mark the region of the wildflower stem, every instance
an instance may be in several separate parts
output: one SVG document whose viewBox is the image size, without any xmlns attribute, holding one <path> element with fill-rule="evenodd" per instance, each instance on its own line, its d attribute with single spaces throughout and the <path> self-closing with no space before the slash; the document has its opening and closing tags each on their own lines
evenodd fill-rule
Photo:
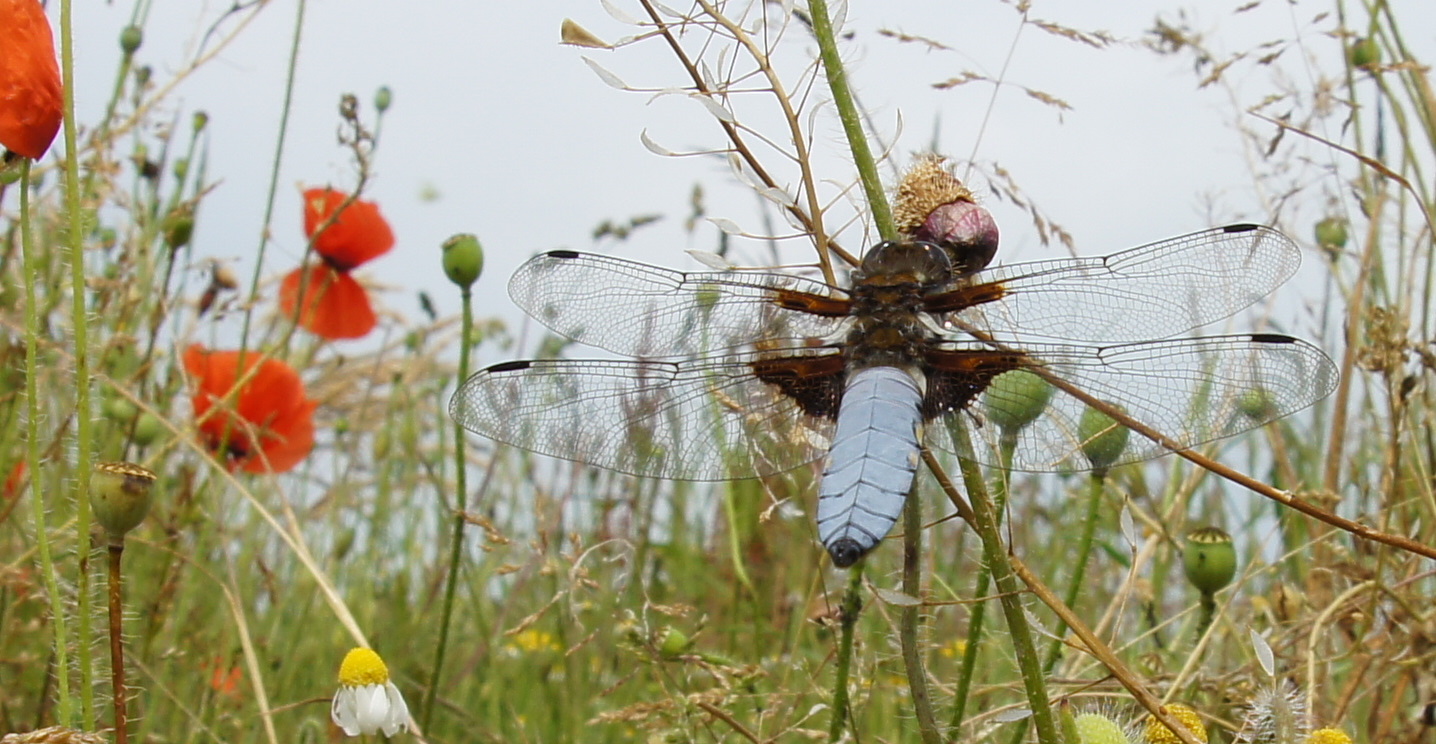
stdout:
<svg viewBox="0 0 1436 744">
<path fill-rule="evenodd" d="M 1100 513 L 1101 499 L 1105 489 L 1107 469 L 1103 468 L 1092 471 L 1090 477 L 1087 510 L 1084 519 L 1081 537 L 1078 546 L 1078 553 L 1070 584 L 1064 599 L 1065 604 L 1070 607 L 1076 603 L 1081 591 L 1086 570 L 1091 555 L 1096 523 Z M 1067 623 L 1060 618 L 1055 636 L 1050 642 L 1044 668 L 1049 671 L 1054 667 L 1061 647 L 1061 638 L 1068 628 Z"/>
<path fill-rule="evenodd" d="M 1198 641 L 1204 636 L 1214 620 L 1216 609 L 1215 593 L 1201 592 L 1199 602 L 1199 612 L 1198 621 L 1195 630 L 1195 636 Z"/>
<path fill-rule="evenodd" d="M 977 601 L 971 609 L 968 626 L 968 635 L 961 662 L 955 697 L 953 714 L 950 726 L 951 730 L 958 731 L 965 719 L 965 713 L 975 671 L 985 621 L 986 597 L 990 585 L 991 575 L 990 567 L 985 560 L 980 567 L 973 596 Z M 1005 432 L 1000 436 L 1000 455 L 1003 467 L 1001 476 L 998 480 L 995 496 L 996 504 L 995 512 L 1000 523 L 1003 514 L 1008 492 L 1010 467 L 1015 453 L 1016 437 Z"/>
<path fill-rule="evenodd" d="M 75 362 L 74 381 L 76 392 L 76 440 L 75 490 L 76 534 L 81 544 L 78 582 L 79 641 L 77 645 L 81 687 L 82 723 L 87 730 L 94 727 L 92 636 L 87 543 L 91 521 L 89 489 L 93 435 L 91 412 L 91 383 L 86 284 L 83 245 L 84 231 L 74 107 L 74 53 L 72 33 L 72 0 L 60 0 L 61 69 L 64 114 L 63 131 L 65 146 L 65 196 L 72 291 L 72 332 Z"/>
<path fill-rule="evenodd" d="M 862 126 L 861 118 L 848 85 L 825 0 L 809 0 L 809 10 L 813 25 L 813 30 L 830 89 L 871 210 L 873 222 L 880 236 L 886 240 L 896 239 L 897 232 L 889 204 Z"/>
<path fill-rule="evenodd" d="M 50 546 L 40 456 L 39 426 L 41 421 L 39 384 L 39 301 L 35 279 L 42 272 L 31 228 L 30 202 L 30 161 L 26 159 L 21 163 L 20 188 L 20 221 L 24 271 L 26 341 L 25 368 L 28 435 L 24 437 L 34 516 L 36 547 L 39 557 L 54 629 L 57 718 L 60 725 L 73 727 L 74 723 L 69 677 L 68 636 L 65 609 Z"/>
<path fill-rule="evenodd" d="M 1057 727 L 1047 693 L 1040 660 L 1019 594 L 1019 586 L 1014 576 L 1012 560 L 1002 540 L 994 503 L 990 498 L 979 468 L 972 458 L 972 448 L 967 429 L 959 422 L 954 435 L 962 477 L 972 504 L 969 510 L 965 504 L 958 507 L 973 525 L 983 543 L 985 557 L 992 573 L 1013 645 L 1013 651 L 1023 678 L 1032 718 L 1036 725 L 1039 742 L 1058 742 Z"/>
<path fill-rule="evenodd" d="M 122 633 L 123 592 L 121 567 L 124 547 L 122 536 L 109 544 L 108 578 L 109 632 L 114 709 L 115 744 L 128 744 L 127 712 L 127 689 L 125 681 Z"/>
<path fill-rule="evenodd" d="M 840 635 L 836 664 L 832 712 L 829 733 L 829 742 L 838 742 L 841 738 L 850 713 L 849 680 L 853 651 L 854 630 L 861 608 L 861 578 L 864 561 L 860 562 L 849 571 L 849 581 L 840 610 Z"/>
<path fill-rule="evenodd" d="M 1022 675 L 1033 720 L 1036 724 L 1039 742 L 1057 741 L 1057 731 L 1045 685 L 1045 681 L 1036 647 L 1018 591 L 1019 587 L 1013 576 L 1006 547 L 1003 543 L 993 505 L 983 487 L 972 489 L 971 482 L 981 483 L 981 475 L 976 465 L 968 460 L 962 460 L 963 481 L 969 485 L 969 496 L 972 502 L 976 528 L 983 542 L 986 559 L 990 566 L 1008 627 L 1015 655 Z"/>
<path fill-rule="evenodd" d="M 440 621 L 439 636 L 431 669 L 429 683 L 424 696 L 421 726 L 429 731 L 435 705 L 454 608 L 459 564 L 462 554 L 467 504 L 467 486 L 464 430 L 461 424 L 454 422 L 454 439 L 457 493 L 446 579 L 444 598 Z M 467 380 L 473 331 L 472 295 L 470 286 L 461 286 L 462 312 L 459 363 L 459 381 Z"/>
<path fill-rule="evenodd" d="M 251 281 L 249 302 L 245 306 L 252 308 L 257 305 L 259 285 L 264 265 L 264 258 L 271 229 L 279 179 L 294 91 L 297 71 L 297 59 L 300 47 L 307 0 L 300 0 L 296 5 L 296 15 L 282 106 L 264 213 Z M 252 310 L 244 312 L 240 342 L 242 370 L 244 352 L 248 347 L 250 326 L 254 317 Z M 244 381 L 238 381 L 236 389 L 242 385 Z M 303 308 L 301 295 L 299 307 Z"/>
<path fill-rule="evenodd" d="M 905 670 L 913 701 L 915 714 L 923 744 L 940 744 L 941 736 L 936 724 L 926 672 L 919 645 L 920 602 L 913 602 L 903 607 L 900 614 L 900 639 Z M 921 559 L 922 551 L 922 528 L 921 505 L 917 493 L 917 480 L 916 478 L 904 504 L 903 592 L 913 599 L 920 598 L 922 590 Z"/>
<path fill-rule="evenodd" d="M 1075 604 L 1080 594 L 1094 538 L 1096 522 L 1098 518 L 1107 475 L 1107 468 L 1094 469 L 1090 475 L 1087 509 L 1078 546 L 1077 558 L 1063 602 L 1070 607 Z M 1063 637 L 1068 629 L 1068 623 L 1059 618 L 1055 632 L 1048 645 L 1042 667 L 1044 675 L 1050 674 L 1060 657 Z M 1027 728 L 1028 720 L 1022 720 L 1015 728 L 1014 734 L 1010 740 L 1013 744 L 1021 744 Z"/>
</svg>

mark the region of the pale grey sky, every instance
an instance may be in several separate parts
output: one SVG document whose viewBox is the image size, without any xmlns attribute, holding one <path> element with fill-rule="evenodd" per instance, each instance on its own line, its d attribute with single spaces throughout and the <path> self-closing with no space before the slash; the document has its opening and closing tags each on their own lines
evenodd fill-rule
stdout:
<svg viewBox="0 0 1436 744">
<path fill-rule="evenodd" d="M 489 266 L 477 289 L 480 313 L 517 317 L 502 288 L 512 268 L 536 251 L 558 247 L 590 248 L 589 231 L 600 221 L 659 211 L 671 217 L 626 244 L 599 247 L 680 268 L 696 266 L 681 250 L 713 248 L 718 231 L 709 225 L 690 238 L 681 228 L 693 184 L 705 186 L 709 212 L 757 230 L 756 201 L 715 159 L 664 159 L 643 148 L 640 131 L 675 150 L 721 144 L 718 126 L 695 101 L 618 91 L 602 83 L 580 58 L 588 55 L 632 84 L 658 88 L 687 82 L 658 40 L 612 52 L 558 45 L 560 22 L 568 16 L 609 41 L 630 33 L 594 0 L 525 2 L 309 0 L 268 273 L 287 271 L 303 250 L 298 185 L 352 184 L 346 153 L 334 143 L 339 94 L 354 91 L 368 110 L 379 85 L 394 90 L 370 190 L 398 234 L 397 249 L 365 270 L 401 290 L 383 295 L 381 303 L 418 319 L 414 290 L 429 289 L 445 313 L 458 307 L 438 265 L 438 245 L 453 232 L 475 232 L 486 245 Z M 902 158 L 930 143 L 935 125 L 947 154 L 1001 163 L 1050 217 L 1073 233 L 1079 254 L 1100 254 L 1226 221 L 1269 221 L 1268 205 L 1251 187 L 1251 167 L 1232 126 L 1237 111 L 1275 88 L 1265 69 L 1239 81 L 1234 94 L 1219 86 L 1198 90 L 1188 57 L 1160 58 L 1135 44 L 1159 14 L 1173 18 L 1183 7 L 1217 51 L 1248 49 L 1273 38 L 1301 40 L 1280 59 L 1282 74 L 1309 88 L 1313 58 L 1337 72 L 1337 42 L 1325 35 L 1336 21 L 1311 21 L 1331 3 L 1269 1 L 1237 15 L 1241 2 L 1123 2 L 1071 0 L 1034 3 L 1030 17 L 1113 34 L 1119 42 L 1100 51 L 1020 25 L 1013 6 L 994 0 L 937 3 L 857 1 L 850 12 L 845 52 L 859 97 Z M 234 44 L 178 88 L 167 107 L 185 126 L 197 108 L 210 113 L 209 178 L 219 185 L 203 204 L 194 242 L 198 254 L 233 257 L 247 277 L 257 241 L 298 0 L 272 0 Z M 119 30 L 129 21 L 130 3 L 77 3 L 81 116 L 93 122 L 113 82 Z M 188 60 L 200 33 L 231 1 L 154 0 L 140 57 L 163 83 Z M 1007 203 L 987 200 L 1004 234 L 1000 262 L 1053 256 L 1060 248 L 1042 249 L 1027 217 Z M 996 77 L 1011 54 L 1006 81 L 1058 96 L 1074 108 L 1061 114 L 1009 86 L 998 92 L 982 82 L 944 91 L 930 85 L 970 70 Z M 1426 60 L 1432 58 L 1436 12 L 1423 0 L 1392 3 L 1417 34 L 1407 39 Z M 851 180 L 836 123 L 818 122 L 819 175 L 835 181 Z M 925 36 L 959 51 L 935 51 L 877 35 L 884 28 Z M 1286 225 L 1307 241 L 1315 214 L 1307 210 Z M 795 28 L 793 60 L 810 54 L 814 46 Z M 807 246 L 794 242 L 786 256 L 806 261 Z M 631 15 L 640 13 L 630 0 L 611 0 Z"/>
</svg>

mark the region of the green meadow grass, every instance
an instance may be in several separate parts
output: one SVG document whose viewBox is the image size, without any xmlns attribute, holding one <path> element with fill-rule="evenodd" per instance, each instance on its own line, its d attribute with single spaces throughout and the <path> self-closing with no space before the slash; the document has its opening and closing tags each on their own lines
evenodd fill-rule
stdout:
<svg viewBox="0 0 1436 744">
<path fill-rule="evenodd" d="M 1147 716 L 1131 688 L 1198 710 L 1212 741 L 1308 742 L 1307 731 L 1333 726 L 1361 742 L 1424 742 L 1436 732 L 1436 614 L 1432 560 L 1304 516 L 1174 457 L 1094 477 L 945 470 L 984 515 L 979 485 L 1004 508 L 980 533 L 958 517 L 932 476 L 921 476 L 921 550 L 905 561 L 903 535 L 888 538 L 855 573 L 834 571 L 813 535 L 814 472 L 714 485 L 656 483 L 554 461 L 458 434 L 445 414 L 464 346 L 495 353 L 508 337 L 497 320 L 444 318 L 408 324 L 343 357 L 275 311 L 266 273 L 230 288 L 197 265 L 178 229 L 187 216 L 203 221 L 205 193 L 224 175 L 203 169 L 204 122 L 196 120 L 138 152 L 108 128 L 163 92 L 162 80 L 138 81 L 127 56 L 108 121 L 86 122 L 76 164 L 52 157 L 34 166 L 28 206 L 33 234 L 22 247 L 19 181 L 0 189 L 0 423 L 0 632 L 0 734 L 58 725 L 98 732 L 114 725 L 110 640 L 122 623 L 131 739 L 144 742 L 321 742 L 339 737 L 328 715 L 341 658 L 356 644 L 377 649 L 429 742 L 1037 741 L 1026 711 L 1045 694 L 1053 711 L 1102 712 L 1124 727 Z M 1409 57 L 1400 20 L 1383 6 L 1370 16 L 1331 15 L 1312 88 L 1276 78 L 1261 114 L 1282 120 L 1285 132 L 1249 116 L 1234 137 L 1260 140 L 1252 173 L 1257 189 L 1296 204 L 1305 221 L 1281 225 L 1328 263 L 1323 345 L 1342 369 L 1342 388 L 1318 407 L 1217 448 L 1218 460 L 1255 465 L 1253 477 L 1382 532 L 1436 546 L 1431 220 L 1436 104 L 1423 62 Z M 181 353 L 218 313 L 244 318 L 246 346 L 288 361 L 316 402 L 317 449 L 292 472 L 260 476 L 227 469 L 197 435 Z M 111 619 L 107 540 L 88 512 L 88 462 L 133 461 L 157 473 L 148 520 L 123 540 L 123 617 Z M 1211 524 L 1231 534 L 1238 564 L 1233 582 L 1205 600 L 1183 577 L 1187 533 Z M 1185 55 L 1204 80 L 1263 71 L 1258 52 L 1221 58 L 1180 25 L 1158 27 L 1152 53 Z M 1026 566 L 1122 664 L 1117 673 L 1020 578 Z M 366 101 L 345 128 L 362 185 L 379 115 Z M 781 72 L 747 53 L 786 125 L 803 128 L 806 112 L 772 88 Z M 1380 60 L 1338 54 L 1371 38 Z M 699 27 L 742 33 L 695 8 Z M 1341 146 L 1308 140 L 1307 132 L 1342 131 Z M 1297 157 L 1314 149 L 1340 165 L 1333 169 Z M 793 31 L 783 43 L 809 50 L 814 37 Z M 1298 179 L 1274 166 L 1300 162 L 1308 170 Z M 851 175 L 812 173 L 805 186 Z M 84 276 L 77 316 L 75 260 Z M 674 84 L 692 84 L 675 58 Z M 34 444 L 39 461 L 17 472 Z"/>
</svg>

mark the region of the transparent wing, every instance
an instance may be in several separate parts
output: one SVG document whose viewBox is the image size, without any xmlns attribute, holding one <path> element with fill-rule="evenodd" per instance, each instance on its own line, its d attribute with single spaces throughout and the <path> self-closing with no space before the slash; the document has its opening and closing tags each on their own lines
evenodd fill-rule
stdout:
<svg viewBox="0 0 1436 744">
<path fill-rule="evenodd" d="M 1272 333 L 1182 339 L 1098 347 L 1052 344 L 1024 344 L 1022 350 L 1036 364 L 1094 397 L 1119 406 L 1134 418 L 1186 448 L 1237 434 L 1306 408 L 1334 391 L 1338 375 L 1334 364 L 1320 349 L 1297 339 Z M 1047 383 L 1009 377 L 1032 374 L 1023 370 L 999 374 L 968 408 L 978 461 L 999 466 L 1002 429 L 996 422 L 1018 420 L 1024 411 L 1037 418 L 1016 431 L 1012 469 L 1028 471 L 1086 470 L 1092 467 L 1082 447 L 1111 425 L 1081 426 L 1088 405 Z M 1165 453 L 1167 449 L 1133 431 L 1114 453 L 1113 465 L 1143 460 Z M 928 445 L 955 453 L 953 425 L 960 417 L 954 416 L 927 425 Z M 947 352 L 964 348 L 960 343 L 944 343 Z"/>
<path fill-rule="evenodd" d="M 749 364 L 759 359 L 757 354 L 734 354 L 679 363 L 629 360 L 536 360 L 498 364 L 474 375 L 461 385 L 450 401 L 450 415 L 467 430 L 535 452 L 631 474 L 678 480 L 727 480 L 782 472 L 815 460 L 827 450 L 832 422 L 806 414 L 796 401 L 756 378 Z M 834 407 L 840 386 L 835 381 L 827 384 Z"/>
<path fill-rule="evenodd" d="M 1227 317 L 1255 303 L 1288 279 L 1300 265 L 1300 250 L 1293 241 L 1274 229 L 1253 225 L 1232 225 L 1175 237 L 1103 257 L 1053 260 L 996 267 L 976 274 L 973 287 L 957 291 L 979 292 L 984 285 L 1000 285 L 999 299 L 960 311 L 949 317 L 956 327 L 970 327 L 1014 341 L 1035 338 L 1116 343 L 1165 338 Z"/>
<path fill-rule="evenodd" d="M 714 350 L 736 348 L 757 340 L 826 338 L 841 329 L 846 311 L 846 292 L 817 281 L 780 273 L 730 272 L 681 272 L 607 256 L 570 251 L 551 251 L 534 257 L 519 268 L 508 284 L 511 297 L 525 312 L 566 338 L 628 356 L 643 357 L 688 357 Z M 814 303 L 830 315 L 800 311 L 792 306 Z"/>
</svg>

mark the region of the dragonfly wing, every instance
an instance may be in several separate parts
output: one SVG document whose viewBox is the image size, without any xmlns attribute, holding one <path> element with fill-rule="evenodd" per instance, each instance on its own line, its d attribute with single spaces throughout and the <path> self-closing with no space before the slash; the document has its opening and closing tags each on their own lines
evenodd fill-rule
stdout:
<svg viewBox="0 0 1436 744">
<path fill-rule="evenodd" d="M 1128 415 L 1184 448 L 1235 435 L 1299 411 L 1333 392 L 1338 376 L 1334 363 L 1318 348 L 1299 339 L 1273 334 L 1250 334 L 1169 340 L 1097 347 L 1059 344 L 1024 344 L 1020 352 L 1029 362 L 1095 398 L 1121 407 Z M 975 398 L 967 410 L 978 426 L 968 428 L 978 440 L 974 459 L 1000 466 L 1000 427 L 995 423 L 1025 409 L 1040 410 L 1034 421 L 1018 430 L 1011 469 L 1029 471 L 1087 470 L 1092 466 L 1082 451 L 1081 421 L 1089 406 L 1081 400 L 1044 382 L 1034 387 L 1007 385 L 1001 374 Z M 1144 460 L 1168 452 L 1162 445 L 1133 432 L 1112 465 Z M 956 416 L 928 424 L 928 444 L 952 452 L 960 451 L 954 442 Z M 944 350 L 951 352 L 963 347 L 944 343 Z M 1036 399 L 1050 394 L 1044 405 Z"/>
<path fill-rule="evenodd" d="M 1274 229 L 1255 225 L 1232 225 L 1175 237 L 1103 257 L 1053 260 L 998 267 L 977 274 L 974 286 L 959 290 L 997 298 L 950 315 L 951 325 L 1015 339 L 1040 338 L 1115 343 L 1164 338 L 1225 318 L 1255 303 L 1287 280 L 1300 265 L 1300 249 L 1292 240 Z"/>
<path fill-rule="evenodd" d="M 450 416 L 470 431 L 535 452 L 636 475 L 681 480 L 710 481 L 752 477 L 787 471 L 818 458 L 826 449 L 831 420 L 806 414 L 793 399 L 756 377 L 751 366 L 758 356 L 739 354 L 680 363 L 636 360 L 535 360 L 498 364 L 475 374 L 461 385 L 450 402 Z M 832 395 L 840 395 L 840 381 L 834 379 Z"/>
<path fill-rule="evenodd" d="M 846 292 L 818 281 L 780 273 L 734 272 L 681 272 L 609 256 L 564 250 L 542 253 L 522 265 L 510 280 L 509 294 L 525 312 L 566 338 L 628 356 L 687 357 L 769 340 L 827 338 L 841 329 L 847 310 Z"/>
</svg>

